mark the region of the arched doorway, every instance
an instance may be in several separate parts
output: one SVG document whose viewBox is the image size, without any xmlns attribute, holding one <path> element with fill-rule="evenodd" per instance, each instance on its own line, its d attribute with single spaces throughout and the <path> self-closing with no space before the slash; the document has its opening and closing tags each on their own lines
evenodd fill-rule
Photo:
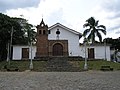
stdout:
<svg viewBox="0 0 120 90">
<path fill-rule="evenodd" d="M 53 45 L 53 56 L 63 56 L 63 46 L 59 43 L 57 43 Z"/>
</svg>

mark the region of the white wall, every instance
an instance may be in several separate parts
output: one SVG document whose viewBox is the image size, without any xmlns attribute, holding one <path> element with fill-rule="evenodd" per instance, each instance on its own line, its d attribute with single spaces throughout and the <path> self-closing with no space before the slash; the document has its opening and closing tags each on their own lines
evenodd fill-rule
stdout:
<svg viewBox="0 0 120 90">
<path fill-rule="evenodd" d="M 87 50 L 86 54 L 87 52 L 87 58 L 88 56 L 88 48 L 94 48 L 94 51 L 95 59 L 105 59 L 105 46 L 101 45 L 98 45 L 94 46 L 87 46 Z M 107 61 L 110 61 L 110 46 L 106 46 L 106 57 Z M 80 46 L 80 47 L 82 50 L 82 54 L 81 54 L 84 58 L 85 56 L 85 52 L 84 54 L 85 49 L 83 45 Z"/>
<path fill-rule="evenodd" d="M 87 53 L 86 51 L 87 55 L 88 58 L 88 48 L 94 48 L 95 58 L 96 59 L 105 59 L 105 47 L 103 46 L 87 46 Z M 21 60 L 22 58 L 22 48 L 28 48 L 28 46 L 13 46 L 13 60 Z M 73 50 L 73 52 L 72 55 L 70 53 L 69 56 L 79 56 L 85 57 L 85 49 L 83 45 L 81 47 L 80 45 L 78 49 L 76 48 L 74 49 L 75 48 L 73 48 L 69 50 Z M 110 61 L 110 46 L 106 46 L 106 55 L 107 61 Z M 36 52 L 36 46 L 33 46 L 32 49 L 32 59 L 34 59 Z M 31 57 L 31 53 L 29 50 L 29 60 Z M 76 49 L 76 51 L 74 51 L 75 50 Z"/>
<path fill-rule="evenodd" d="M 13 46 L 13 60 L 21 60 L 22 58 L 22 48 L 29 48 L 28 46 Z M 32 59 L 34 59 L 36 51 L 36 46 L 33 46 L 32 49 Z M 31 58 L 31 54 L 30 49 L 29 50 L 29 60 Z"/>
<path fill-rule="evenodd" d="M 85 52 L 83 44 L 82 46 L 79 46 L 79 35 L 71 32 L 67 30 L 66 30 L 63 28 L 59 26 L 55 26 L 57 27 L 51 28 L 53 29 L 49 31 L 51 31 L 49 35 L 48 34 L 48 39 L 51 40 L 56 40 L 57 38 L 56 32 L 58 28 L 60 32 L 59 39 L 62 40 L 68 40 L 68 48 L 69 56 L 80 56 L 85 57 Z M 99 45 L 97 46 L 89 46 L 86 48 L 94 48 L 95 52 L 95 59 L 104 59 L 105 57 L 105 48 L 102 44 L 101 46 Z M 13 59 L 20 59 L 22 58 L 21 54 L 22 56 L 22 48 L 28 48 L 28 46 L 13 46 Z M 110 61 L 110 46 L 106 46 L 106 55 L 107 61 Z M 36 53 L 36 46 L 33 46 L 32 54 L 32 58 L 34 58 Z M 30 60 L 30 55 L 31 55 L 29 52 L 29 58 Z M 88 58 L 88 53 L 87 56 Z"/>
<path fill-rule="evenodd" d="M 110 46 L 106 46 L 106 51 L 105 50 L 105 46 L 96 46 L 95 53 L 96 51 L 95 57 L 101 59 L 105 59 L 105 53 L 106 53 L 106 57 L 107 61 L 110 61 Z"/>
<path fill-rule="evenodd" d="M 67 30 L 65 30 L 61 27 L 58 26 L 56 27 L 51 30 L 50 29 L 51 33 L 48 35 L 48 39 L 51 40 L 56 40 L 57 38 L 56 32 L 58 28 L 60 32 L 59 39 L 62 40 L 68 40 L 68 49 L 69 55 L 76 56 L 80 56 L 80 52 L 79 43 L 79 35 L 78 35 Z M 71 53 L 71 54 L 70 55 L 70 53 Z"/>
<path fill-rule="evenodd" d="M 15 60 L 19 59 L 20 60 L 22 56 L 22 52 L 21 48 L 23 47 L 19 46 L 13 46 L 13 60 Z"/>
</svg>

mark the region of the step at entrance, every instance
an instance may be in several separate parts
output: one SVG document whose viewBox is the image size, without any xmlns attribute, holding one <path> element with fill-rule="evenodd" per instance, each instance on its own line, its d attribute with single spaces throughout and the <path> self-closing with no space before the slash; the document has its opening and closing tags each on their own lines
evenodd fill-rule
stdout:
<svg viewBox="0 0 120 90">
<path fill-rule="evenodd" d="M 68 57 L 52 57 L 48 59 L 50 60 L 47 61 L 47 70 L 50 71 L 60 71 L 58 72 L 63 71 L 69 71 L 67 72 L 72 71 L 80 71 L 79 68 L 71 66 L 73 65 L 68 62 Z"/>
</svg>

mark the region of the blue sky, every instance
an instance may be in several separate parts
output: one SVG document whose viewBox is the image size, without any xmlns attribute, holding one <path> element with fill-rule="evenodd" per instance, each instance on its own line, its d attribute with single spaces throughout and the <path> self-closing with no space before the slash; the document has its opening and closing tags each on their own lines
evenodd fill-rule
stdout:
<svg viewBox="0 0 120 90">
<path fill-rule="evenodd" d="M 20 17 L 20 15 L 23 15 L 30 23 L 34 25 L 38 25 L 43 17 L 44 20 L 47 25 L 50 26 L 58 22 L 70 28 L 80 32 L 82 33 L 84 30 L 83 25 L 87 19 L 91 17 L 91 16 L 95 17 L 96 20 L 99 20 L 99 24 L 102 24 L 106 26 L 107 30 L 107 34 L 105 37 L 103 34 L 103 37 L 117 38 L 120 37 L 120 4 L 119 6 L 120 0 L 0 0 L 0 12 L 1 12 L 10 16 L 15 17 Z"/>
</svg>

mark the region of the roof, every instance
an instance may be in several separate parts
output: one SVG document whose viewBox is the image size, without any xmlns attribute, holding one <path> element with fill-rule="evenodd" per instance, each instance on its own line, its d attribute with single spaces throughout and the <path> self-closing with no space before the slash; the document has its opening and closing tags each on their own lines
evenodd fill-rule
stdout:
<svg viewBox="0 0 120 90">
<path fill-rule="evenodd" d="M 15 47 L 16 46 L 26 46 L 31 47 L 28 45 L 23 45 L 17 44 L 15 45 L 11 45 Z M 31 46 L 37 46 L 35 44 Z"/>
<path fill-rule="evenodd" d="M 58 26 L 63 28 L 64 29 L 69 31 L 73 33 L 81 36 L 82 34 L 81 33 L 69 28 L 59 23 L 57 23 L 49 27 L 49 31 L 50 30 Z"/>
<path fill-rule="evenodd" d="M 105 44 L 103 43 L 98 43 L 90 44 L 90 43 L 86 45 L 88 46 L 105 46 Z M 106 44 L 106 46 L 111 46 L 111 44 Z M 83 46 L 84 46 L 82 42 L 82 45 L 81 43 L 78 45 Z"/>
</svg>

